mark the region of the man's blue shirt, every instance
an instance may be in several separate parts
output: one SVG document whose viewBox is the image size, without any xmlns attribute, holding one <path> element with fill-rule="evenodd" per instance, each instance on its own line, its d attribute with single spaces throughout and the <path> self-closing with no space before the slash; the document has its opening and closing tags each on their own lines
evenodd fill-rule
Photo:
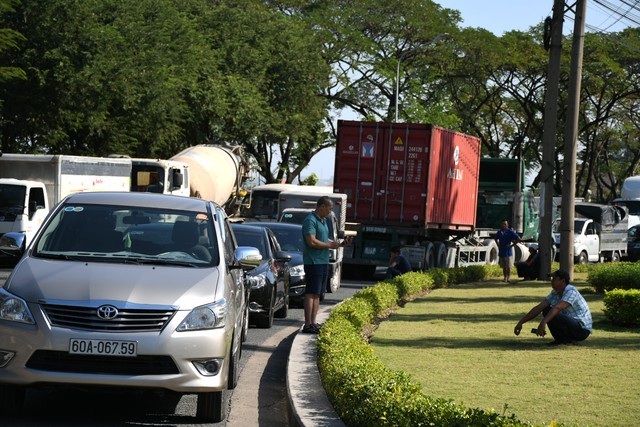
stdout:
<svg viewBox="0 0 640 427">
<path fill-rule="evenodd" d="M 499 252 L 499 257 L 508 257 L 513 255 L 513 251 L 510 243 L 520 238 L 519 237 L 516 232 L 509 228 L 507 228 L 504 232 L 501 228 L 497 233 L 496 238 L 498 240 Z"/>
<path fill-rule="evenodd" d="M 562 312 L 579 321 L 583 328 L 592 331 L 592 318 L 589 307 L 585 299 L 573 285 L 567 285 L 564 290 L 561 297 L 556 290 L 552 290 L 550 294 L 546 298 L 550 303 L 552 307 L 556 306 L 560 301 L 564 301 L 571 305 L 562 311 Z"/>
</svg>

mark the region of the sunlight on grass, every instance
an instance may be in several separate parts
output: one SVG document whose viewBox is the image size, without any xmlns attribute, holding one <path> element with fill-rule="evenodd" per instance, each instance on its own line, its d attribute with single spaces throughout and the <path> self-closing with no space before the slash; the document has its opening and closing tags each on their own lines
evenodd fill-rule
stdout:
<svg viewBox="0 0 640 427">
<path fill-rule="evenodd" d="M 538 281 L 505 285 L 499 282 L 488 282 L 460 285 L 451 288 L 435 290 L 429 295 L 408 304 L 381 324 L 371 341 L 377 356 L 389 367 L 410 373 L 427 395 L 451 399 L 480 409 L 494 408 L 497 412 L 514 413 L 521 419 L 546 426 L 552 420 L 578 426 L 637 426 L 640 415 L 640 368 L 640 331 L 614 327 L 607 322 L 603 314 L 602 295 L 595 294 L 582 283 L 576 285 L 588 301 L 594 319 L 594 334 L 577 346 L 548 347 L 551 337 L 540 338 L 530 333 L 531 327 L 537 327 L 540 318 L 525 324 L 520 336 L 513 335 L 513 329 L 518 320 L 550 291 L 549 283 Z"/>
</svg>

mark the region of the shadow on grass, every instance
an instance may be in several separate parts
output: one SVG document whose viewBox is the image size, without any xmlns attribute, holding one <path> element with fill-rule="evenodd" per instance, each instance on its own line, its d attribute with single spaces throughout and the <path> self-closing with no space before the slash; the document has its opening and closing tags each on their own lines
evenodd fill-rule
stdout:
<svg viewBox="0 0 640 427">
<path fill-rule="evenodd" d="M 556 347 L 547 345 L 553 340 L 550 335 L 544 338 L 530 338 L 522 336 L 510 338 L 462 337 L 457 338 L 441 337 L 432 337 L 410 340 L 401 340 L 375 338 L 375 345 L 382 347 L 392 347 L 412 349 L 417 348 L 440 348 L 463 349 L 497 350 L 512 351 L 516 350 L 537 351 L 555 351 L 566 348 L 579 349 L 619 349 L 631 351 L 640 351 L 640 340 L 636 338 L 630 338 L 598 337 L 596 332 L 596 337 L 592 336 L 574 346 L 560 346 Z"/>
</svg>

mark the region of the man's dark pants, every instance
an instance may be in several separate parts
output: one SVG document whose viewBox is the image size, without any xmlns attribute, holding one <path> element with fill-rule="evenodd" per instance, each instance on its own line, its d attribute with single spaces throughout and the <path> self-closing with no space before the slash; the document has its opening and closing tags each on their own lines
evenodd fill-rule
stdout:
<svg viewBox="0 0 640 427">
<path fill-rule="evenodd" d="M 564 313 L 560 312 L 547 324 L 550 332 L 556 341 L 562 343 L 570 343 L 584 340 L 589 336 L 590 332 L 582 327 L 579 321 Z M 548 307 L 543 310 L 543 316 L 547 315 L 552 307 Z"/>
</svg>

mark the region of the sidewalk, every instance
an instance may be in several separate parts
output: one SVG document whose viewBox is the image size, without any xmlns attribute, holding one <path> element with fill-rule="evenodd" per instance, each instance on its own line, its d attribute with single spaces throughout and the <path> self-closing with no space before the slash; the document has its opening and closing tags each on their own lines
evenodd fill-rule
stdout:
<svg viewBox="0 0 640 427">
<path fill-rule="evenodd" d="M 346 427 L 330 403 L 322 384 L 316 360 L 317 353 L 316 344 L 317 334 L 302 334 L 301 327 L 292 344 L 287 365 L 287 387 L 294 425 L 305 427 Z M 323 322 L 327 319 L 332 307 L 322 307 L 318 315 L 318 321 Z"/>
</svg>

